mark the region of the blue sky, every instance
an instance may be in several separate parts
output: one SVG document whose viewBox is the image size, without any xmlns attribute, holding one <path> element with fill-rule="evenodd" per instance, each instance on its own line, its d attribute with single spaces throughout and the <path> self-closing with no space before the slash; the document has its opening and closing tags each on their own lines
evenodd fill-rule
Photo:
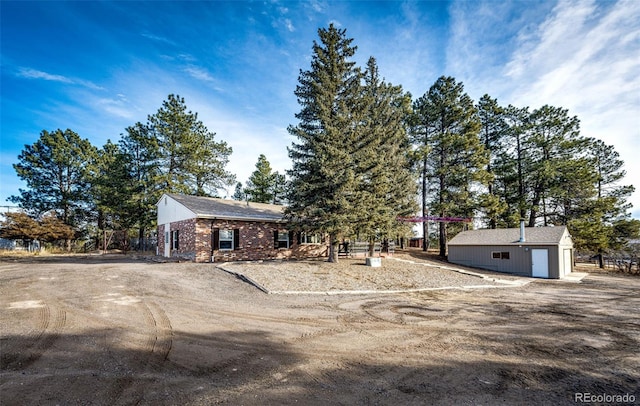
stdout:
<svg viewBox="0 0 640 406">
<path fill-rule="evenodd" d="M 358 48 L 355 60 L 363 67 L 370 55 L 377 59 L 381 74 L 393 84 L 400 84 L 416 98 L 424 94 L 440 75 L 454 76 L 476 101 L 486 92 L 504 105 L 537 108 L 545 104 L 564 107 L 581 119 L 581 133 L 614 145 L 626 164 L 627 181 L 640 188 L 640 1 L 454 1 L 450 2 L 284 1 L 179 2 L 11 1 L 0 1 L 1 31 L 0 206 L 23 185 L 11 167 L 23 147 L 36 141 L 41 131 L 70 128 L 100 148 L 107 140 L 117 141 L 125 128 L 156 112 L 169 93 L 179 94 L 212 132 L 234 148 L 228 168 L 244 184 L 262 152 L 276 170 L 283 171 L 291 166 L 286 149 L 293 140 L 286 131 L 300 108 L 293 93 L 300 69 L 309 69 L 312 44 L 319 28 L 333 23 L 346 30 Z M 632 197 L 634 217 L 640 218 L 640 189 Z"/>
</svg>

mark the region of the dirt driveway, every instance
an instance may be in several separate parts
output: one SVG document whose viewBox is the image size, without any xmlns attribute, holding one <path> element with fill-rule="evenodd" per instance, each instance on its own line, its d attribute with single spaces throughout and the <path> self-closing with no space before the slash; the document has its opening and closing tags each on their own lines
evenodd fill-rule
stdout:
<svg viewBox="0 0 640 406">
<path fill-rule="evenodd" d="M 0 405 L 142 404 L 146 405 L 279 404 L 328 405 L 519 404 L 576 404 L 576 399 L 640 402 L 640 278 L 592 273 L 580 283 L 536 281 L 523 286 L 500 289 L 466 289 L 379 295 L 268 295 L 210 264 L 174 263 L 162 264 L 118 258 L 46 258 L 35 260 L 0 260 Z"/>
</svg>

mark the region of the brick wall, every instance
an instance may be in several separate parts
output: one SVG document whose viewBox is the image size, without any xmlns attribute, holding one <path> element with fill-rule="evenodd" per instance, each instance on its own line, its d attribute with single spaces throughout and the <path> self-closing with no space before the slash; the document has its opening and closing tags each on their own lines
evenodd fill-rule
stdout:
<svg viewBox="0 0 640 406">
<path fill-rule="evenodd" d="M 171 233 L 175 231 L 179 231 L 179 240 L 178 249 L 171 249 L 170 257 L 178 257 L 192 260 L 196 260 L 196 219 L 189 219 L 170 223 L 169 228 L 170 233 L 169 238 L 169 243 L 171 243 Z M 158 230 L 159 234 L 159 238 L 158 243 L 161 250 L 159 255 L 164 255 L 164 226 L 159 226 Z M 160 241 L 160 233 L 162 230 L 162 241 Z"/>
<path fill-rule="evenodd" d="M 326 244 L 304 244 L 298 245 L 295 236 L 290 242 L 290 249 L 276 249 L 274 245 L 274 229 L 283 232 L 287 229 L 285 224 L 264 222 L 254 222 L 223 220 L 211 220 L 199 219 L 196 226 L 196 241 L 197 251 L 195 259 L 198 262 L 211 262 L 212 244 L 212 230 L 216 228 L 223 230 L 239 230 L 239 240 L 234 250 L 217 250 L 213 251 L 214 262 L 246 260 L 259 260 L 281 258 L 298 258 L 326 256 L 328 249 Z"/>
<path fill-rule="evenodd" d="M 328 244 L 298 244 L 295 234 L 290 241 L 290 247 L 277 249 L 274 245 L 274 230 L 286 232 L 286 224 L 252 221 L 254 222 L 225 220 L 191 219 L 172 223 L 169 228 L 171 232 L 179 229 L 179 249 L 171 251 L 171 256 L 185 258 L 199 262 L 212 262 L 212 252 L 214 262 L 259 260 L 270 259 L 299 259 L 313 257 L 322 257 L 328 255 Z M 239 229 L 238 235 L 239 239 L 234 250 L 218 250 L 212 251 L 212 233 L 214 228 L 232 230 Z M 158 255 L 164 255 L 165 239 L 165 225 L 158 225 Z"/>
<path fill-rule="evenodd" d="M 157 254 L 161 256 L 164 256 L 165 239 L 165 228 L 164 224 L 158 226 L 157 248 Z"/>
</svg>

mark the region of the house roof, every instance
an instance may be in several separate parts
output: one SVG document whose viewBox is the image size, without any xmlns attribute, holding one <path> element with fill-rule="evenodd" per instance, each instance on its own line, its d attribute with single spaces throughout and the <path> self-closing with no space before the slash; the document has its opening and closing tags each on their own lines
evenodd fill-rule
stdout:
<svg viewBox="0 0 640 406">
<path fill-rule="evenodd" d="M 249 221 L 268 221 L 277 222 L 284 221 L 284 206 L 271 204 L 240 201 L 197 196 L 191 196 L 179 194 L 165 194 L 175 200 L 193 212 L 194 212 L 197 218 L 240 220 Z"/>
<path fill-rule="evenodd" d="M 485 246 L 492 245 L 521 245 L 525 244 L 530 245 L 542 245 L 557 244 L 561 243 L 567 230 L 565 226 L 558 226 L 554 227 L 529 227 L 525 228 L 525 242 L 519 242 L 520 238 L 520 228 L 496 229 L 484 229 L 464 231 L 456 235 L 447 245 L 481 245 Z"/>
</svg>

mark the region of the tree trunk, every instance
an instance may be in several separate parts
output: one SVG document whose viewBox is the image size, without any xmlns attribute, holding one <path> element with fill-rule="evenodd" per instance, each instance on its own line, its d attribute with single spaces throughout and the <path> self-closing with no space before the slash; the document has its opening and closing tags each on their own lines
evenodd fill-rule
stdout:
<svg viewBox="0 0 640 406">
<path fill-rule="evenodd" d="M 337 239 L 335 234 L 331 233 L 333 234 L 330 234 L 330 240 L 329 255 L 328 262 L 334 263 L 338 263 L 338 245 L 339 243 Z"/>
<path fill-rule="evenodd" d="M 446 256 L 446 244 L 447 240 L 446 223 L 440 221 L 439 226 L 439 254 L 442 258 Z"/>
<path fill-rule="evenodd" d="M 528 227 L 535 227 L 535 225 L 539 210 L 538 206 L 539 206 L 541 200 L 541 196 L 540 191 L 536 188 L 531 204 L 529 220 L 528 225 Z"/>
<path fill-rule="evenodd" d="M 422 188 L 422 212 L 423 220 L 422 224 L 423 232 L 423 239 L 422 248 L 424 252 L 428 251 L 429 247 L 429 239 L 428 235 L 429 231 L 428 226 L 428 222 L 424 219 L 428 214 L 426 194 L 427 183 L 426 178 L 427 163 L 426 158 L 423 162 Z"/>
<path fill-rule="evenodd" d="M 144 231 L 145 231 L 143 227 L 140 227 L 138 231 L 138 244 L 137 251 L 146 251 L 146 241 L 144 237 Z"/>
</svg>

